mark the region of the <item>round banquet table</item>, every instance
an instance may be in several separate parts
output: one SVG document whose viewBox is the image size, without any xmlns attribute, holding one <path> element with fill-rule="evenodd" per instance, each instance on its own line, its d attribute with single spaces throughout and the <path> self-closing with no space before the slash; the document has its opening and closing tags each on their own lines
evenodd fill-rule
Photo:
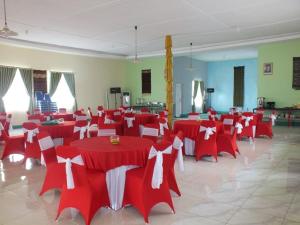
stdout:
<svg viewBox="0 0 300 225">
<path fill-rule="evenodd" d="M 195 142 L 198 135 L 201 124 L 201 120 L 178 120 L 174 122 L 173 130 L 174 128 L 174 133 L 176 133 L 180 131 L 182 131 L 184 135 L 184 144 L 185 154 L 188 155 L 194 155 L 195 147 Z M 220 121 L 216 121 L 216 133 L 217 135 L 224 132 L 224 130 L 223 123 Z"/>
<path fill-rule="evenodd" d="M 147 161 L 148 155 L 150 148 L 153 143 L 151 140 L 143 138 L 137 137 L 120 136 L 120 143 L 116 145 L 110 143 L 109 137 L 96 137 L 73 141 L 70 145 L 77 147 L 80 151 L 86 165 L 90 169 L 95 169 L 100 170 L 105 172 L 112 169 L 125 165 L 136 165 L 141 167 L 145 166 Z"/>
<path fill-rule="evenodd" d="M 77 140 L 71 143 L 71 146 L 77 147 L 81 154 L 86 166 L 90 169 L 97 169 L 106 172 L 106 181 L 111 207 L 112 209 L 117 210 L 122 207 L 126 175 L 126 171 L 138 167 L 144 167 L 147 162 L 149 152 L 153 142 L 148 139 L 137 137 L 120 136 L 120 143 L 116 145 L 110 143 L 109 137 L 94 137 L 81 140 Z"/>
</svg>

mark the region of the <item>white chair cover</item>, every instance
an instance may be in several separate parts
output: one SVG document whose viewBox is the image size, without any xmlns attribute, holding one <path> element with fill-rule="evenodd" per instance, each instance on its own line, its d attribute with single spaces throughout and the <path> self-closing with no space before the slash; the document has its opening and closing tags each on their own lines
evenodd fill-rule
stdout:
<svg viewBox="0 0 300 225">
<path fill-rule="evenodd" d="M 74 126 L 74 128 L 73 132 L 75 133 L 79 131 L 80 133 L 80 140 L 84 139 L 84 135 L 87 131 L 88 130 L 88 126 L 78 127 L 79 126 Z"/>
<path fill-rule="evenodd" d="M 183 142 L 179 137 L 175 136 L 175 138 L 173 142 L 173 148 L 177 150 L 178 150 L 177 159 L 176 159 L 178 163 L 178 166 L 180 171 L 184 171 L 183 156 L 182 150 L 183 144 Z"/>
<path fill-rule="evenodd" d="M 153 172 L 151 185 L 153 189 L 159 189 L 163 181 L 163 154 L 171 154 L 172 152 L 172 146 L 170 146 L 164 150 L 162 151 L 158 151 L 152 146 L 150 150 L 149 156 L 148 159 L 150 159 L 156 156 L 156 159 Z"/>
<path fill-rule="evenodd" d="M 4 131 L 4 127 L 2 123 L 0 121 L 0 137 L 2 134 L 3 129 Z"/>
<path fill-rule="evenodd" d="M 27 139 L 26 141 L 30 143 L 33 143 L 33 137 L 34 137 L 39 133 L 39 129 L 37 128 L 30 130 L 26 130 L 28 129 L 23 128 L 24 133 L 27 133 Z"/>
<path fill-rule="evenodd" d="M 167 121 L 164 122 L 166 123 L 159 123 L 160 130 L 160 134 L 163 135 L 164 135 L 164 129 L 169 129 Z"/>
<path fill-rule="evenodd" d="M 135 119 L 135 117 L 124 117 L 124 120 L 126 120 L 128 128 L 134 127 L 133 126 L 133 122 Z"/>
<path fill-rule="evenodd" d="M 223 120 L 223 124 L 226 125 L 233 125 L 234 121 L 235 120 L 226 118 Z"/>
<path fill-rule="evenodd" d="M 191 120 L 198 120 L 199 119 L 199 115 L 188 115 L 188 119 Z"/>
<path fill-rule="evenodd" d="M 241 123 L 237 122 L 235 126 L 237 129 L 237 134 L 241 134 L 242 132 L 243 127 Z"/>
<path fill-rule="evenodd" d="M 275 124 L 275 120 L 276 122 L 277 116 L 276 115 L 272 113 L 270 116 L 272 122 L 272 126 L 276 125 Z"/>
<path fill-rule="evenodd" d="M 253 116 L 242 116 L 242 119 L 245 120 L 245 127 L 248 127 L 251 120 L 253 120 Z"/>
<path fill-rule="evenodd" d="M 81 155 L 79 155 L 71 159 L 69 158 L 66 159 L 62 157 L 58 156 L 57 155 L 57 159 L 58 163 L 65 163 L 66 178 L 67 182 L 67 189 L 74 189 L 74 182 L 72 170 L 72 163 L 82 166 L 84 166 L 84 163 L 82 158 Z"/>
<path fill-rule="evenodd" d="M 44 151 L 55 147 L 55 145 L 51 137 L 49 136 L 47 136 L 43 138 L 38 140 L 41 151 Z M 41 155 L 41 165 L 46 166 L 45 161 L 42 153 Z"/>
<path fill-rule="evenodd" d="M 143 135 L 148 136 L 153 136 L 158 137 L 159 135 L 159 130 L 155 128 L 152 128 L 143 126 L 142 129 L 142 137 Z"/>
<path fill-rule="evenodd" d="M 97 136 L 109 136 L 116 135 L 116 129 L 98 129 L 98 133 Z"/>
<path fill-rule="evenodd" d="M 209 139 L 210 135 L 214 135 L 212 134 L 216 132 L 216 127 L 208 127 L 200 126 L 199 131 L 200 132 L 204 132 L 205 130 L 205 134 L 204 139 L 207 140 Z"/>
<path fill-rule="evenodd" d="M 189 138 L 184 138 L 185 154 L 188 155 L 192 156 L 195 155 L 195 141 Z"/>
</svg>

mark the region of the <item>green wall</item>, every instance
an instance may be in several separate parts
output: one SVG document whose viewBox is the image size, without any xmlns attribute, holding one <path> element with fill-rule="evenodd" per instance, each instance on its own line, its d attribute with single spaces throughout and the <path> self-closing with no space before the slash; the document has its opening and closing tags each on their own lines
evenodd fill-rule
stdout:
<svg viewBox="0 0 300 225">
<path fill-rule="evenodd" d="M 164 70 L 165 58 L 163 57 L 150 57 L 152 58 L 141 59 L 138 63 L 134 64 L 131 60 L 127 62 L 127 67 L 125 83 L 125 89 L 130 91 L 132 96 L 131 103 L 132 105 L 136 104 L 136 98 L 143 98 L 147 101 L 156 101 L 165 102 L 166 95 L 165 90 Z M 144 69 L 151 69 L 151 94 L 142 94 L 141 89 L 141 71 Z"/>
<path fill-rule="evenodd" d="M 295 39 L 297 40 L 293 40 L 282 42 L 272 43 L 266 44 L 259 46 L 258 51 L 258 93 L 258 97 L 265 97 L 267 101 L 276 101 L 276 107 L 282 107 L 291 106 L 297 103 L 300 103 L 300 90 L 294 90 L 292 87 L 293 57 L 300 57 L 300 39 Z M 263 75 L 263 64 L 273 62 L 273 75 Z"/>
</svg>

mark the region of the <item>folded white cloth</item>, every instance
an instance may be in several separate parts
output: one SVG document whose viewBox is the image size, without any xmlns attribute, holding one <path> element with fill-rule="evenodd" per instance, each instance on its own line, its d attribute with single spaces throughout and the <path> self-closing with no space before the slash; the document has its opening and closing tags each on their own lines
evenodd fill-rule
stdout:
<svg viewBox="0 0 300 225">
<path fill-rule="evenodd" d="M 216 127 L 208 127 L 200 126 L 200 127 L 199 131 L 202 132 L 206 131 L 205 132 L 205 134 L 204 139 L 207 140 L 209 139 L 210 135 L 214 135 L 212 134 L 216 132 Z"/>
</svg>

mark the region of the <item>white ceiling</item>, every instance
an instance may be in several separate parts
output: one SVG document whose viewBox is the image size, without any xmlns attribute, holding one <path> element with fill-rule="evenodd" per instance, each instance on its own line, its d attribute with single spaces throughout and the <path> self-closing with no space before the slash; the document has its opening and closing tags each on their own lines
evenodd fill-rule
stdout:
<svg viewBox="0 0 300 225">
<path fill-rule="evenodd" d="M 41 43 L 50 46 L 62 46 L 95 52 L 129 56 L 134 55 L 134 25 L 138 25 L 138 46 L 139 55 L 160 54 L 164 49 L 164 36 L 170 33 L 173 37 L 173 45 L 175 50 L 187 50 L 190 42 L 199 47 L 218 46 L 228 43 L 241 43 L 253 40 L 262 40 L 285 36 L 295 35 L 300 37 L 300 0 L 8 0 L 7 5 L 8 26 L 19 33 L 18 40 Z M 3 23 L 3 14 L 1 12 L 0 22 Z M 0 4 L 2 12 L 4 4 Z"/>
</svg>

